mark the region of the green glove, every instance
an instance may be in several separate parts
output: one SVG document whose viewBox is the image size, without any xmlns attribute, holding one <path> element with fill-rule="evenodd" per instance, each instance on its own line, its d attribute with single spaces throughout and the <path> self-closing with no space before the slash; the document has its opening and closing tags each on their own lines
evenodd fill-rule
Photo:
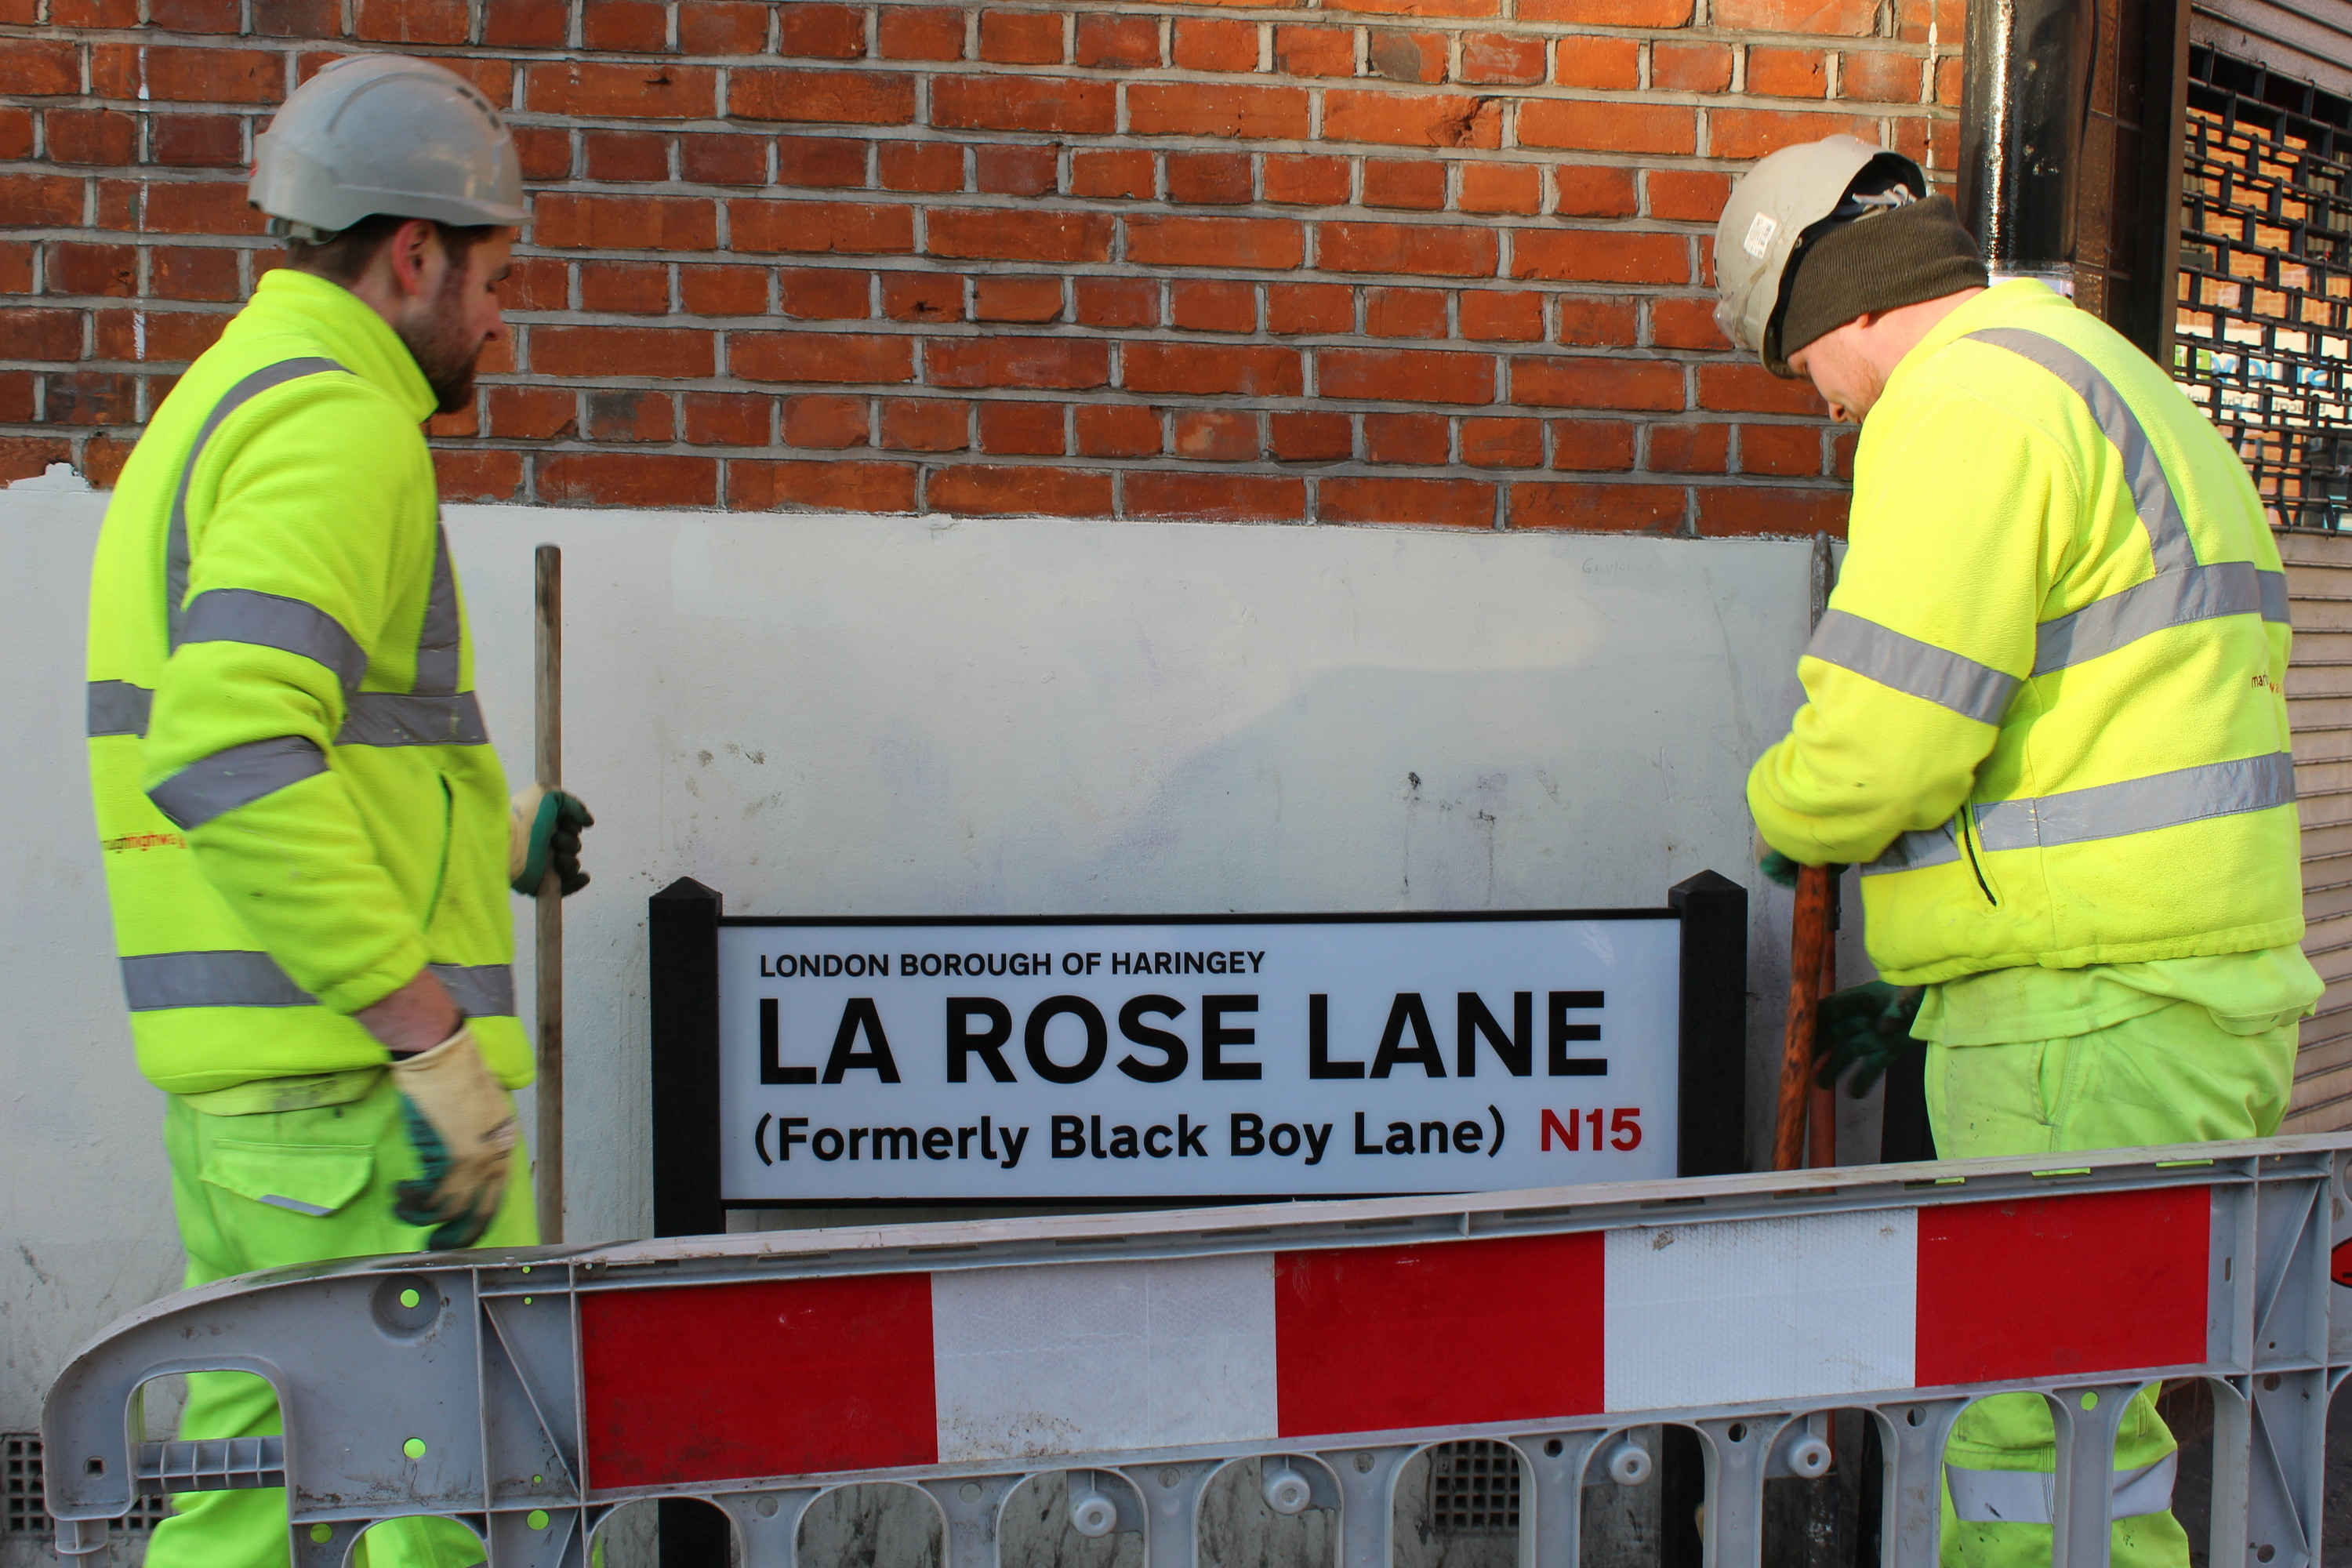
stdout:
<svg viewBox="0 0 2352 1568">
<path fill-rule="evenodd" d="M 1793 891 L 1797 886 L 1801 866 L 1779 851 L 1766 847 L 1758 860 L 1759 869 L 1767 879 L 1780 888 Z"/>
<path fill-rule="evenodd" d="M 1840 991 L 1822 999 L 1818 1005 L 1815 1056 L 1817 1083 L 1825 1088 L 1853 1070 L 1847 1091 L 1852 1098 L 1863 1099 L 1882 1074 L 1909 1053 L 1924 1050 L 1925 1044 L 1908 1033 L 1919 1012 L 1924 988 L 1916 986 L 1898 988 L 1880 980 Z"/>
<path fill-rule="evenodd" d="M 591 879 L 580 867 L 581 830 L 593 825 L 593 818 L 583 802 L 564 792 L 535 784 L 515 794 L 510 802 L 509 879 L 513 890 L 527 897 L 536 895 L 551 865 L 555 868 L 562 895 L 567 897 L 587 885 Z"/>
<path fill-rule="evenodd" d="M 435 1226 L 425 1244 L 430 1250 L 469 1247 L 488 1228 L 506 1193 L 510 1155 L 520 1136 L 512 1099 L 488 1070 L 468 1029 L 461 1024 L 457 1033 L 432 1049 L 394 1060 L 390 1071 L 402 1096 L 404 1127 L 418 1161 L 419 1176 L 395 1184 L 394 1213 L 404 1224 Z"/>
</svg>

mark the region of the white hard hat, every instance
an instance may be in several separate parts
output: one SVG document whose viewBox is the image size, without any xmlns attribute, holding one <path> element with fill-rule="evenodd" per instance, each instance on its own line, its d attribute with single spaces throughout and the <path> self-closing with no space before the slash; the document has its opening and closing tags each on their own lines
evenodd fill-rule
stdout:
<svg viewBox="0 0 2352 1568">
<path fill-rule="evenodd" d="M 1717 225 L 1714 252 L 1719 298 L 1714 319 L 1726 336 L 1759 355 L 1773 374 L 1790 375 L 1779 342 L 1780 321 L 1799 250 L 1834 219 L 1851 219 L 1871 205 L 1898 205 L 1927 195 L 1927 181 L 1916 163 L 1901 154 L 1843 134 L 1779 150 L 1757 163 L 1734 184 Z"/>
<path fill-rule="evenodd" d="M 428 219 L 456 226 L 519 226 L 527 220 L 518 158 L 510 133 L 488 100 L 467 80 L 427 60 L 391 55 L 356 55 L 334 61 L 291 94 L 258 140 L 248 200 L 295 238 L 314 242 L 374 215 Z"/>
</svg>

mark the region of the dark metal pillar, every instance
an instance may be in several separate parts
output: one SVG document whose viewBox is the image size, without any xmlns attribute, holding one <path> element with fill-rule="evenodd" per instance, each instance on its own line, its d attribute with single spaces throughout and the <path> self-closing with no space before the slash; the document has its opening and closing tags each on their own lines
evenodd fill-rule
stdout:
<svg viewBox="0 0 2352 1568">
<path fill-rule="evenodd" d="M 718 921 L 722 910 L 721 894 L 690 879 L 680 879 L 648 899 L 648 920 L 653 1204 L 655 1236 L 714 1234 L 725 1230 L 717 1141 L 712 1134 L 719 1118 Z M 727 1568 L 730 1559 L 728 1521 L 719 1510 L 696 1499 L 665 1499 L 657 1501 L 659 1568 Z"/>
<path fill-rule="evenodd" d="M 2185 99 L 2189 0 L 1969 0 L 1958 201 L 1964 220 L 1981 242 L 1995 280 L 2039 277 L 2121 332 L 2159 364 L 2171 369 L 2179 220 L 2182 110 Z"/>
<path fill-rule="evenodd" d="M 1969 0 L 1967 16 L 1958 205 L 1997 279 L 2034 276 L 2073 294 L 2078 174 L 2092 66 L 2092 27 L 2099 0 Z"/>
</svg>

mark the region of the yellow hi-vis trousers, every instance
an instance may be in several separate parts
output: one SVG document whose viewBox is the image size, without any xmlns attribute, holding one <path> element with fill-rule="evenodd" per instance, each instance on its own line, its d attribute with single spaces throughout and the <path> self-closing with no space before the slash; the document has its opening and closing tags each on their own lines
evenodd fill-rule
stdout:
<svg viewBox="0 0 2352 1568">
<path fill-rule="evenodd" d="M 1940 1158 L 1977 1158 L 2270 1136 L 2281 1123 L 2291 1092 L 2298 1029 L 2292 1024 L 2248 1036 L 2228 1033 L 2200 1005 L 2179 1003 L 2107 1028 L 2057 1040 L 1998 1046 L 1928 1047 L 1926 1073 L 1928 1110 Z M 1940 1560 L 1945 1568 L 2046 1568 L 2052 1560 L 2051 1500 L 2056 1468 L 2053 1421 L 2041 1394 L 2015 1394 L 1985 1398 L 1962 1413 L 1947 1447 Z M 2112 1557 L 2116 1568 L 2188 1568 L 2187 1536 L 2169 1510 L 2177 1443 L 2157 1413 L 2151 1392 L 2140 1394 L 2116 1436 Z"/>
<path fill-rule="evenodd" d="M 427 1232 L 393 1217 L 394 1184 L 415 1176 L 415 1159 L 403 1130 L 400 1097 L 384 1072 L 331 1075 L 313 1099 L 360 1090 L 359 1099 L 300 1109 L 212 1115 L 174 1096 L 169 1102 L 164 1128 L 178 1220 L 188 1258 L 187 1288 L 252 1270 L 351 1257 L 416 1252 Z M 190 1494 L 154 1531 L 145 1561 L 152 1568 L 287 1568 L 290 1562 L 288 1507 L 282 1488 Z M 276 1396 L 262 1377 L 244 1373 L 191 1373 L 179 1436 L 192 1439 L 278 1434 L 282 1429 Z M 353 1568 L 469 1568 L 486 1557 L 473 1532 L 452 1521 L 415 1519 L 386 1521 L 365 1533 L 352 1553 Z M 528 1246 L 538 1240 L 527 1153 L 518 1145 L 502 1205 L 479 1247 Z M 307 1080 L 271 1080 L 287 1085 L 280 1102 L 300 1100 Z M 409 1435 L 383 1433 L 388 1448 Z"/>
</svg>

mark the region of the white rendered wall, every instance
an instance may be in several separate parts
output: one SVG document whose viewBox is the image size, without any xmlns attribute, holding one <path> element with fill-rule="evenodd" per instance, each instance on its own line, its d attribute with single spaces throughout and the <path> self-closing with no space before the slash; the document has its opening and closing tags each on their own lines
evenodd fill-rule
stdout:
<svg viewBox="0 0 2352 1568">
<path fill-rule="evenodd" d="M 1789 720 L 1808 609 L 1805 543 L 1323 528 L 453 508 L 446 520 L 470 607 L 485 713 L 512 773 L 530 759 L 530 551 L 545 540 L 565 549 L 567 782 L 593 805 L 593 886 L 568 905 L 571 1236 L 583 1240 L 639 1236 L 648 1228 L 644 912 L 646 897 L 682 874 L 710 883 L 740 913 L 1108 912 L 1657 906 L 1671 883 L 1707 867 L 1748 880 L 1744 771 Z M 35 1426 L 39 1390 L 74 1342 L 175 1282 L 179 1266 L 157 1133 L 162 1101 L 132 1069 L 85 794 L 81 649 L 87 561 L 105 497 L 35 484 L 0 492 L 0 1430 Z M 1755 1036 L 1777 1041 L 1787 901 L 1755 900 Z M 1769 1119 L 1769 1063 L 1755 1053 L 1750 1124 Z M 519 900 L 519 993 L 528 1003 L 528 909 Z"/>
</svg>

